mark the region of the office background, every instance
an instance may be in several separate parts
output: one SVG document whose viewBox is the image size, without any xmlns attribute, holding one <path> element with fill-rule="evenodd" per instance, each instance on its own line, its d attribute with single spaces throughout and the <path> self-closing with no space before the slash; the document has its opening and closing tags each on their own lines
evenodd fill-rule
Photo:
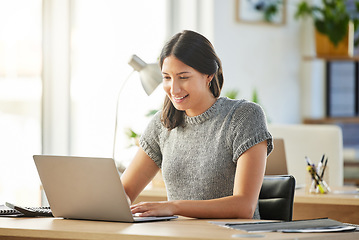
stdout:
<svg viewBox="0 0 359 240">
<path fill-rule="evenodd" d="M 286 7 L 284 24 L 247 23 L 237 20 L 236 11 L 237 4 L 236 0 L 88 0 L 14 0 L 10 1 L 0 0 L 0 152 L 1 156 L 0 193 L 0 202 L 8 201 L 28 205 L 36 205 L 40 202 L 39 186 L 39 181 L 32 159 L 33 154 L 73 155 L 111 157 L 114 132 L 115 110 L 119 87 L 132 71 L 127 62 L 132 54 L 136 54 L 149 63 L 157 61 L 162 46 L 169 37 L 184 29 L 194 30 L 206 35 L 214 45 L 223 65 L 225 81 L 223 93 L 234 90 L 238 91 L 238 98 L 252 99 L 253 91 L 257 92 L 259 101 L 266 113 L 270 124 L 301 124 L 305 118 L 322 118 L 325 114 L 324 60 L 304 60 L 304 56 L 314 56 L 314 40 L 311 20 L 299 21 L 294 19 L 297 0 L 289 1 Z M 129 128 L 140 133 L 150 118 L 145 115 L 151 109 L 160 109 L 164 95 L 161 86 L 150 96 L 144 94 L 137 75 L 133 73 L 120 98 L 119 123 L 123 130 L 119 135 L 117 160 L 128 162 L 137 147 L 129 147 L 131 143 L 124 132 Z"/>
</svg>

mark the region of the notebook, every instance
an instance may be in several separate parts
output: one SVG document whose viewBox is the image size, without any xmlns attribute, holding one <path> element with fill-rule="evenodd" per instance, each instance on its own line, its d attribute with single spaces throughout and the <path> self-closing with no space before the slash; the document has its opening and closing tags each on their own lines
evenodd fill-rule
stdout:
<svg viewBox="0 0 359 240">
<path fill-rule="evenodd" d="M 73 219 L 98 220 L 108 221 L 131 222 L 141 222 L 167 220 L 177 218 L 177 216 L 160 217 L 136 217 L 132 215 L 120 177 L 113 159 L 109 158 L 74 157 L 66 156 L 57 156 L 35 155 L 34 160 L 43 187 L 54 217 L 59 217 Z"/>
<path fill-rule="evenodd" d="M 270 155 L 268 156 L 266 166 L 265 175 L 286 175 L 289 173 L 288 172 L 285 149 L 284 140 L 280 138 L 274 138 L 273 140 L 274 148 Z"/>
<path fill-rule="evenodd" d="M 298 220 L 282 222 L 284 221 L 268 222 L 265 221 L 259 222 L 228 223 L 224 226 L 238 230 L 250 232 L 274 232 L 297 233 L 313 233 L 336 232 L 354 231 L 358 228 L 350 224 L 342 223 L 341 222 L 326 218 L 320 219 Z"/>
</svg>

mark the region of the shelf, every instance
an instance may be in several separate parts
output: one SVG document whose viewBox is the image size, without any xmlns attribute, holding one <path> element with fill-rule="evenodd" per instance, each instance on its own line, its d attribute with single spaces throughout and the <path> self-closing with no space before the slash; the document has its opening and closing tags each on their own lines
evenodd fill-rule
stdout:
<svg viewBox="0 0 359 240">
<path fill-rule="evenodd" d="M 325 110 L 326 116 L 331 116 L 332 110 L 331 108 L 333 99 L 331 94 L 333 90 L 332 89 L 333 81 L 338 80 L 338 76 L 334 75 L 335 78 L 333 80 L 333 64 L 339 64 L 335 61 L 351 62 L 355 65 L 352 74 L 351 72 L 352 76 L 348 75 L 346 78 L 350 80 L 354 81 L 354 107 L 355 115 L 359 116 L 359 74 L 358 76 L 359 68 L 359 55 L 349 56 L 327 55 L 315 55 L 313 56 L 303 56 L 303 61 L 309 61 L 320 60 L 325 61 Z M 354 120 L 355 124 L 359 120 Z"/>
<path fill-rule="evenodd" d="M 359 167 L 359 162 L 351 161 L 344 161 L 344 166 L 347 167 Z"/>
<path fill-rule="evenodd" d="M 357 55 L 355 56 L 304 56 L 303 59 L 307 61 L 319 60 L 334 61 L 355 61 L 353 62 L 359 61 L 359 56 Z"/>
<path fill-rule="evenodd" d="M 359 117 L 328 117 L 324 118 L 307 118 L 302 121 L 306 124 L 326 124 L 345 123 L 350 123 L 359 124 Z"/>
<path fill-rule="evenodd" d="M 359 179 L 357 178 L 345 178 L 344 180 L 344 184 L 347 185 L 354 185 L 359 186 Z"/>
</svg>

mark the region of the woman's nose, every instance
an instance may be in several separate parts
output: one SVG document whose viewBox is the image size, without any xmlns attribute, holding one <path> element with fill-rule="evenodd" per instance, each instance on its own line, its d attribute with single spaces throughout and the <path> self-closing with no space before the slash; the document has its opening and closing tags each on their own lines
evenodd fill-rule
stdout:
<svg viewBox="0 0 359 240">
<path fill-rule="evenodd" d="M 180 93 L 181 89 L 180 86 L 176 80 L 173 80 L 171 86 L 171 93 L 172 95 L 176 95 L 176 94 Z"/>
</svg>

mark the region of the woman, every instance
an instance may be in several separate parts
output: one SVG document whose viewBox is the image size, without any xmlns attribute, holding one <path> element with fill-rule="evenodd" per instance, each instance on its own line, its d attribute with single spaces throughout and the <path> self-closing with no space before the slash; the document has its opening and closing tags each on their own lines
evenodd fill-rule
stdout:
<svg viewBox="0 0 359 240">
<path fill-rule="evenodd" d="M 135 199 L 161 168 L 169 201 L 163 202 L 145 202 L 131 206 L 132 212 L 144 216 L 155 216 L 178 215 L 197 218 L 260 218 L 258 210 L 258 198 L 264 175 L 266 158 L 272 149 L 272 138 L 267 129 L 265 116 L 261 108 L 256 104 L 243 100 L 232 100 L 219 96 L 223 85 L 223 79 L 221 63 L 211 44 L 204 36 L 192 31 L 184 31 L 172 37 L 163 48 L 160 58 L 160 65 L 163 76 L 163 87 L 166 94 L 165 102 L 162 111 L 156 114 L 141 137 L 140 142 L 141 147 L 133 160 L 122 176 L 123 185 L 131 203 Z"/>
</svg>

